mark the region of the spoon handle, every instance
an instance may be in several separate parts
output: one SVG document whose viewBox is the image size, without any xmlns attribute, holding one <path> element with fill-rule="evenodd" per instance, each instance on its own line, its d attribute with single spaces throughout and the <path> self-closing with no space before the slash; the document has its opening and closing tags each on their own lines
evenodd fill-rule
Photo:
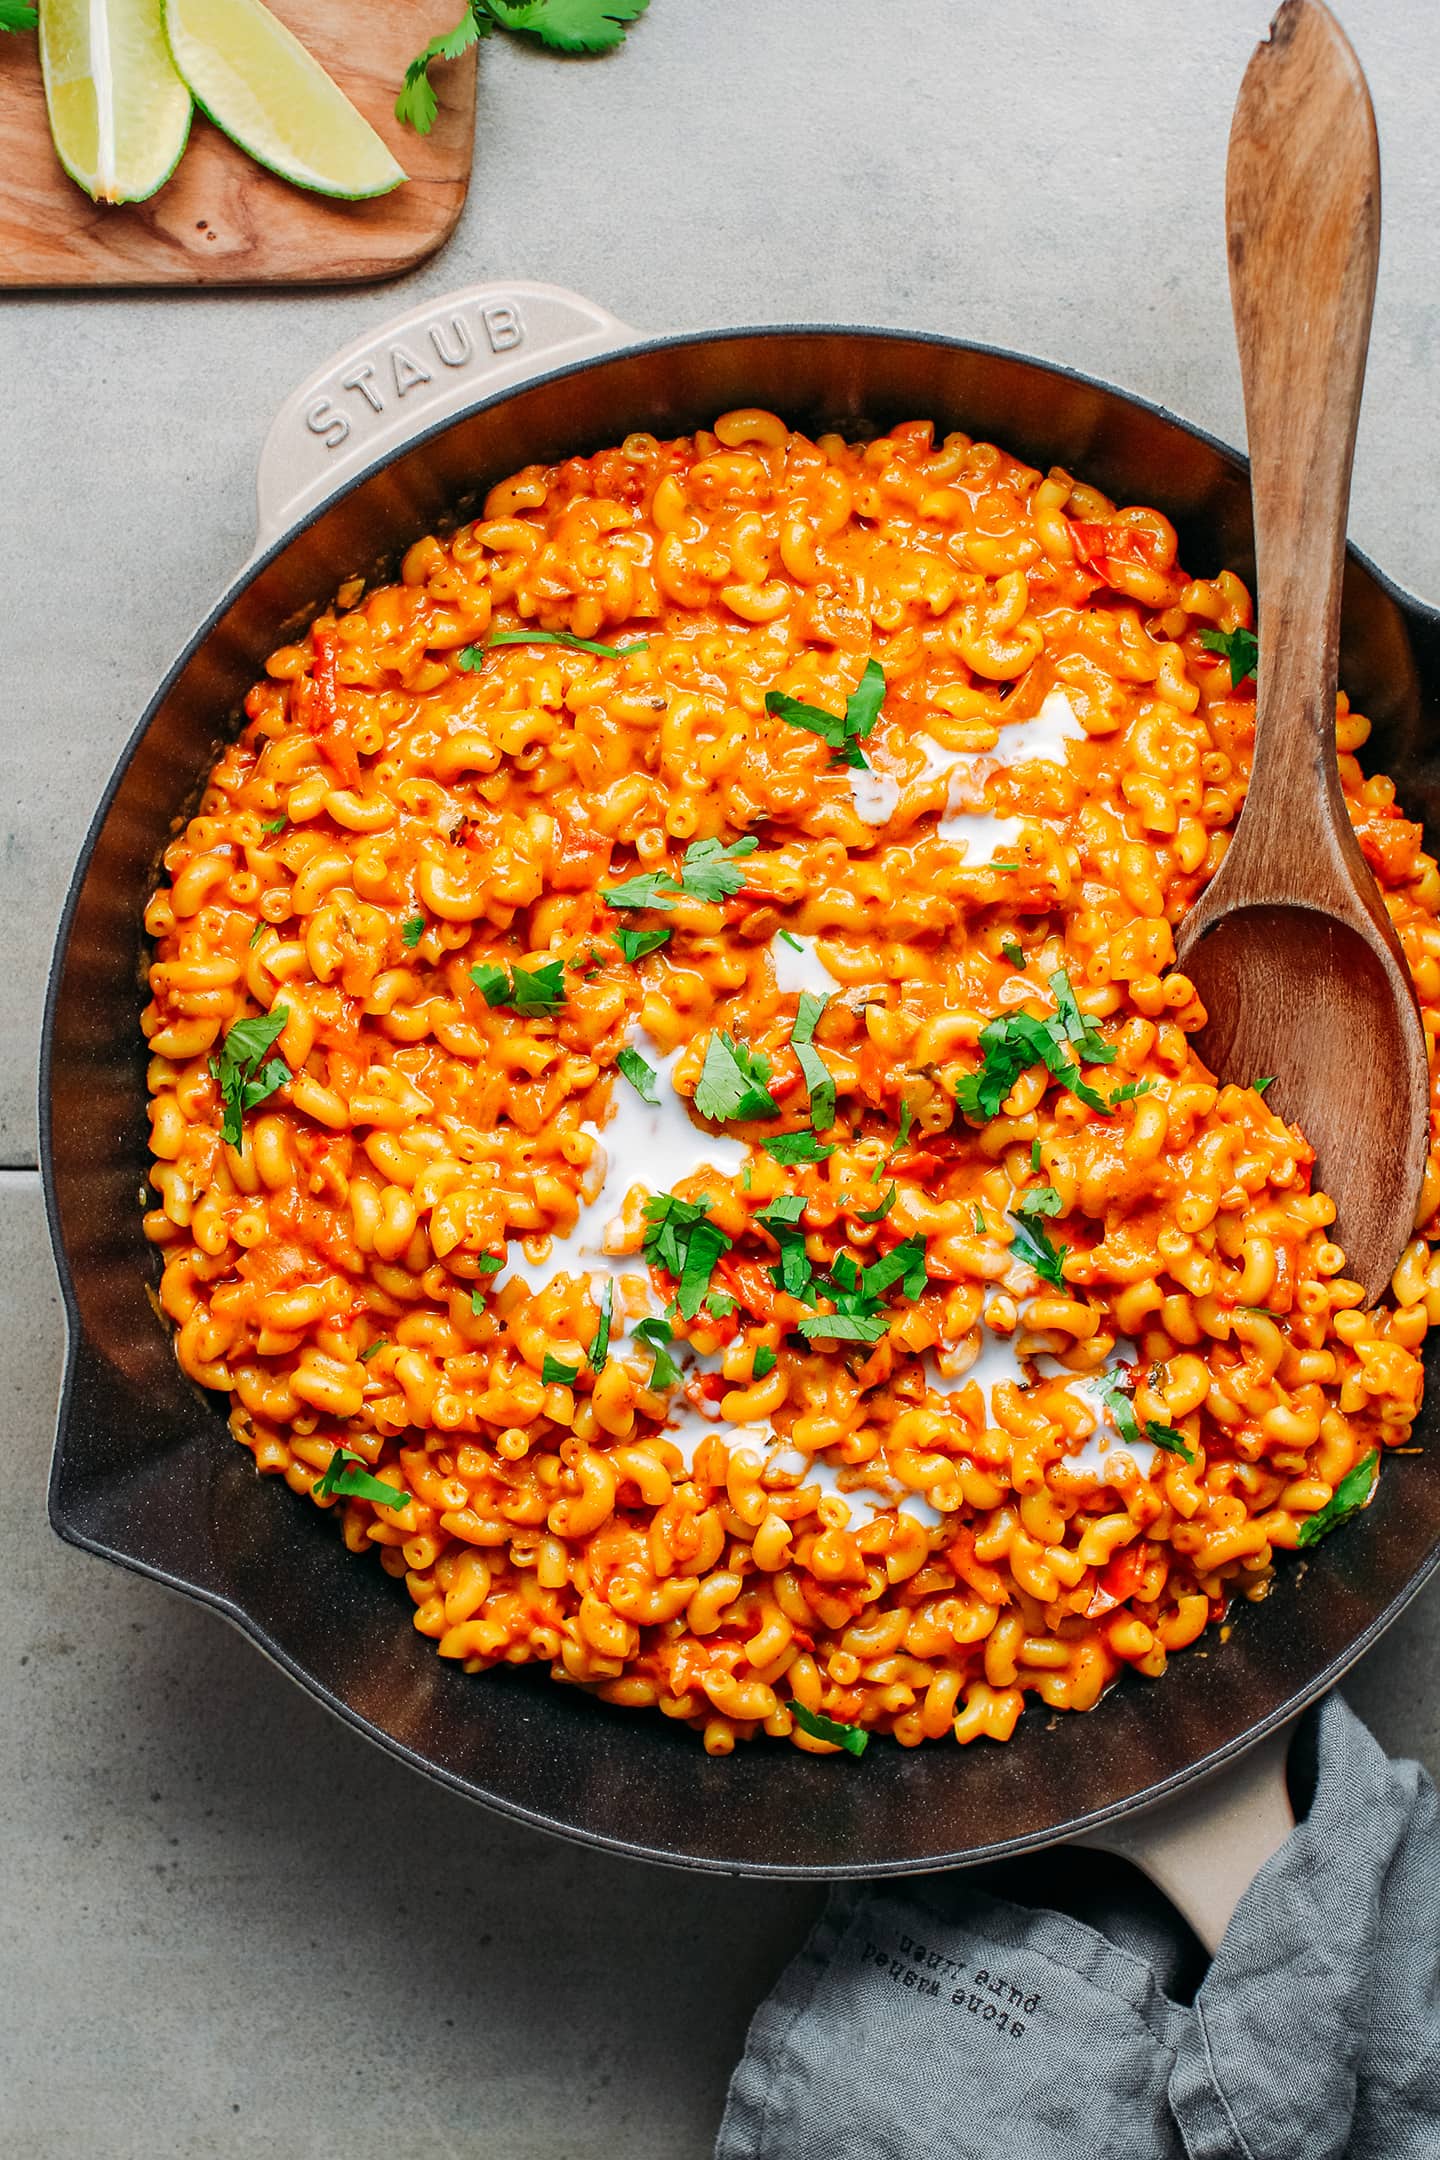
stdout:
<svg viewBox="0 0 1440 2160">
<path fill-rule="evenodd" d="M 1261 636 L 1254 763 L 1246 840 L 1265 845 L 1265 827 L 1282 815 L 1291 842 L 1315 831 L 1317 811 L 1331 833 L 1347 825 L 1336 765 L 1334 714 L 1346 517 L 1379 249 L 1380 174 L 1373 110 L 1359 61 L 1321 0 L 1285 0 L 1244 76 L 1232 124 L 1227 164 L 1227 215 L 1230 276 L 1251 462 Z"/>
</svg>

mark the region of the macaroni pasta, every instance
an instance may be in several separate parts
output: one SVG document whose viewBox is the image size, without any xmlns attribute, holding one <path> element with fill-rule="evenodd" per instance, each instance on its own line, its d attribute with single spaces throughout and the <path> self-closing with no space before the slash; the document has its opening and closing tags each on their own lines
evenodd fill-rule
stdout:
<svg viewBox="0 0 1440 2160">
<path fill-rule="evenodd" d="M 1188 578 L 1166 518 L 919 422 L 863 444 L 793 434 L 775 414 L 741 410 L 678 442 L 647 437 L 504 481 L 476 521 L 411 547 L 396 583 L 344 589 L 300 641 L 274 652 L 149 901 L 152 1238 L 183 1369 L 230 1398 L 234 1436 L 409 1589 L 416 1627 L 469 1670 L 539 1659 L 557 1678 L 691 1724 L 715 1754 L 761 1731 L 806 1749 L 1011 1736 L 1026 1700 L 1087 1711 L 1126 1666 L 1153 1679 L 1236 1600 L 1268 1592 L 1277 1558 L 1369 1497 L 1380 1451 L 1405 1443 L 1421 1397 L 1420 1343 L 1440 1307 L 1434 1152 L 1419 1226 L 1382 1309 L 1363 1312 L 1305 1141 L 1252 1086 L 1219 1086 L 1189 1045 L 1205 1014 L 1174 960 L 1172 928 L 1217 867 L 1245 794 L 1255 711 L 1243 664 L 1252 604 L 1235 577 Z M 1440 876 L 1387 781 L 1357 764 L 1368 727 L 1338 701 L 1344 794 L 1410 961 L 1429 1032 L 1440 1022 Z"/>
</svg>

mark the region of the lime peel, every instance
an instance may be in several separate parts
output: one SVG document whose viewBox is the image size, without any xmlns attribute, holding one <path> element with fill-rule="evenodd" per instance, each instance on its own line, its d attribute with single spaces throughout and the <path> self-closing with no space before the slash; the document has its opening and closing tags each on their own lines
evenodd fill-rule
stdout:
<svg viewBox="0 0 1440 2160">
<path fill-rule="evenodd" d="M 152 196 L 172 174 L 188 141 L 192 108 L 190 95 L 173 65 L 161 26 L 160 0 L 39 0 L 39 47 L 50 128 L 57 155 L 67 174 L 97 202 L 137 202 Z"/>
<path fill-rule="evenodd" d="M 297 186 L 342 199 L 361 200 L 389 192 L 408 178 L 383 141 L 307 48 L 258 0 L 163 0 L 164 31 L 175 65 L 201 111 L 256 161 Z"/>
</svg>

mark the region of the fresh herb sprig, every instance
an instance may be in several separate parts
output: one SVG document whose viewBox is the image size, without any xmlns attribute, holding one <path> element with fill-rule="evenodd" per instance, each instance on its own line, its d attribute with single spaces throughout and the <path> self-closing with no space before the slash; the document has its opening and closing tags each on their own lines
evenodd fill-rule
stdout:
<svg viewBox="0 0 1440 2160">
<path fill-rule="evenodd" d="M 546 47 L 567 54 L 594 54 L 609 51 L 623 41 L 627 27 L 644 12 L 649 0 L 470 0 L 468 11 L 458 24 L 434 37 L 406 69 L 404 83 L 394 109 L 396 118 L 422 134 L 429 134 L 439 110 L 428 70 L 433 61 L 455 60 L 496 28 L 534 39 Z M 13 6 L 16 0 L 0 0 L 0 4 Z"/>
<path fill-rule="evenodd" d="M 1081 1078 L 1077 1056 L 1093 1063 L 1113 1063 L 1118 1053 L 1079 1009 L 1067 972 L 1061 968 L 1048 979 L 1056 1004 L 1055 1014 L 1041 1017 L 1020 1011 L 987 1021 L 978 1038 L 983 1060 L 977 1071 L 962 1076 L 956 1088 L 956 1103 L 962 1114 L 986 1122 L 995 1117 L 1020 1075 L 1041 1063 L 1087 1107 L 1108 1116 L 1118 1102 L 1148 1089 L 1148 1082 L 1131 1082 L 1107 1099 Z"/>
<path fill-rule="evenodd" d="M 677 1281 L 677 1309 L 684 1319 L 693 1320 L 704 1303 L 715 1264 L 731 1248 L 733 1241 L 709 1216 L 705 1202 L 687 1202 L 670 1193 L 651 1197 L 645 1204 L 644 1255 L 649 1264 L 661 1267 Z"/>
<path fill-rule="evenodd" d="M 21 32 L 36 29 L 38 21 L 37 7 L 29 4 L 29 0 L 0 0 L 0 32 Z"/>
<path fill-rule="evenodd" d="M 741 1121 L 775 1115 L 779 1107 L 766 1086 L 772 1070 L 768 1059 L 735 1040 L 728 1032 L 720 1031 L 710 1037 L 701 1075 L 692 1100 L 698 1115 L 718 1122 Z"/>
</svg>

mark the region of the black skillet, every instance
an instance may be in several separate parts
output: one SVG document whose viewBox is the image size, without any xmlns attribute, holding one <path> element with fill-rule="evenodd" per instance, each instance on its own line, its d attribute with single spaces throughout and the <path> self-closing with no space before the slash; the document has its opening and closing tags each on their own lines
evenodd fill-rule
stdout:
<svg viewBox="0 0 1440 2160">
<path fill-rule="evenodd" d="M 189 806 L 267 653 L 329 599 L 347 574 L 374 571 L 518 466 L 596 450 L 636 430 L 678 434 L 741 405 L 776 409 L 798 428 L 858 433 L 916 416 L 995 440 L 1042 468 L 1058 462 L 1123 501 L 1158 504 L 1179 526 L 1186 565 L 1254 576 L 1245 464 L 1235 453 L 1155 407 L 1070 371 L 947 338 L 863 329 L 783 328 L 643 341 L 587 302 L 544 286 L 483 286 L 429 304 L 342 355 L 299 390 L 276 422 L 261 462 L 261 547 L 186 644 L 127 745 L 85 842 L 64 909 L 47 997 L 41 1068 L 41 1164 L 70 1337 L 50 1492 L 50 1519 L 61 1536 L 214 1607 L 337 1714 L 397 1755 L 467 1796 L 532 1824 L 646 1859 L 705 1869 L 792 1878 L 895 1874 L 998 1858 L 1084 1833 L 1095 1843 L 1135 1838 L 1118 1820 L 1185 1790 L 1284 1726 L 1378 1639 L 1440 1560 L 1440 1450 L 1392 1461 L 1365 1518 L 1282 1572 L 1267 1602 L 1240 1610 L 1228 1643 L 1211 1633 L 1156 1685 L 1127 1679 L 1088 1717 L 1028 1712 L 1009 1746 L 872 1747 L 863 1761 L 813 1758 L 762 1740 L 721 1761 L 706 1757 L 693 1733 L 515 1670 L 468 1678 L 413 1631 L 404 1588 L 345 1552 L 331 1521 L 255 1471 L 224 1425 L 225 1404 L 184 1379 L 151 1301 L 157 1266 L 140 1232 L 139 1190 L 146 1175 L 141 912 L 166 835 Z M 1376 727 L 1367 755 L 1440 848 L 1440 619 L 1351 551 L 1345 585 L 1341 681 Z M 1430 1397 L 1416 1439 L 1437 1424 Z"/>
</svg>

